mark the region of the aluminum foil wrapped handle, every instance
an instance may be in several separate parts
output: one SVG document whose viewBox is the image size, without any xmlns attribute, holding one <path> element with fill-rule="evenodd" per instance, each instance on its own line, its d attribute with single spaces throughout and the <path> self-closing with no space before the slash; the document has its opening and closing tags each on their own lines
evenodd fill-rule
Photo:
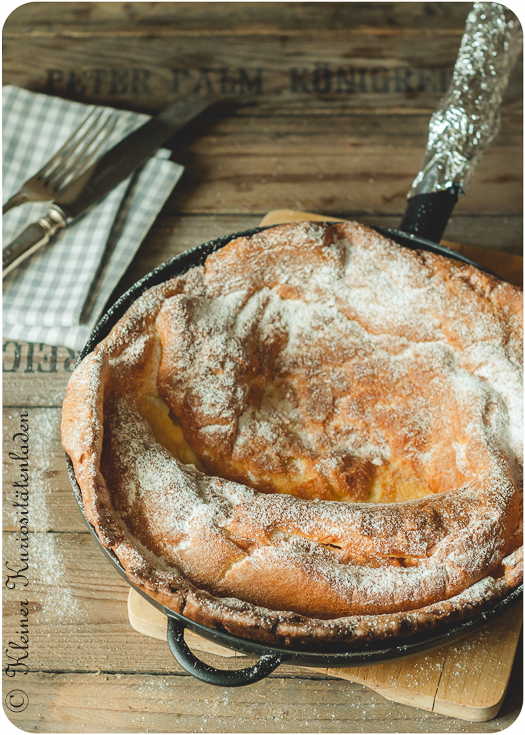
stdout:
<svg viewBox="0 0 525 735">
<path fill-rule="evenodd" d="M 459 195 L 465 193 L 484 151 L 498 133 L 501 120 L 501 102 L 513 67 L 522 46 L 522 33 L 519 21 L 509 10 L 499 3 L 476 2 L 469 13 L 449 89 L 430 121 L 428 142 L 422 166 L 412 185 L 407 208 L 401 227 L 406 232 L 439 242 Z"/>
</svg>

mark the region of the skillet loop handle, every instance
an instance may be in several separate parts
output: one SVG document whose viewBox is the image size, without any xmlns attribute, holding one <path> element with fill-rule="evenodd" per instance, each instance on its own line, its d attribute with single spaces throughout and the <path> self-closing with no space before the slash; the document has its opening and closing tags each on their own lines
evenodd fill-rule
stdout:
<svg viewBox="0 0 525 735">
<path fill-rule="evenodd" d="M 267 654 L 262 656 L 257 663 L 250 667 L 238 670 L 222 670 L 209 666 L 200 660 L 191 652 L 184 639 L 184 624 L 173 617 L 168 616 L 167 637 L 169 648 L 176 661 L 190 674 L 196 678 L 208 684 L 225 687 L 234 687 L 248 685 L 259 681 L 265 678 L 277 668 L 286 658 L 281 654 Z"/>
</svg>

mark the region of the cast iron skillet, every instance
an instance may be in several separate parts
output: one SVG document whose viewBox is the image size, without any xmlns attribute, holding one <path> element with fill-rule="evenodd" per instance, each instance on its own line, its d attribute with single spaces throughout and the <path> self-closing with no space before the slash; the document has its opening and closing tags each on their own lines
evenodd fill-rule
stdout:
<svg viewBox="0 0 525 735">
<path fill-rule="evenodd" d="M 332 646 L 325 646 L 322 650 L 283 648 L 254 642 L 194 622 L 174 612 L 152 599 L 129 581 L 116 555 L 102 546 L 93 528 L 84 516 L 87 525 L 108 560 L 134 589 L 168 617 L 167 639 L 172 655 L 186 671 L 206 683 L 222 686 L 240 686 L 256 682 L 266 677 L 281 664 L 285 662 L 322 668 L 359 666 L 386 661 L 417 654 L 452 642 L 470 633 L 501 614 L 522 597 L 522 586 L 514 590 L 487 611 L 430 636 L 414 636 L 400 645 L 367 646 L 357 650 L 341 652 Z M 248 236 L 269 228 L 256 228 L 250 230 L 225 236 L 201 245 L 174 258 L 158 267 L 136 283 L 108 310 L 94 330 L 79 357 L 77 364 L 104 338 L 137 298 L 146 290 L 203 263 L 209 254 L 218 250 L 236 237 Z M 406 247 L 425 250 L 449 257 L 475 266 L 481 270 L 489 272 L 468 258 L 430 240 L 413 233 L 423 231 L 440 239 L 453 205 L 449 192 L 436 194 L 422 195 L 423 200 L 412 205 L 412 216 L 409 205 L 401 230 L 374 228 L 379 232 Z M 203 637 L 233 650 L 259 656 L 259 661 L 251 667 L 232 671 L 213 668 L 196 658 L 187 646 L 183 636 L 185 627 Z M 76 499 L 83 515 L 84 511 L 79 487 L 76 480 L 70 458 L 66 455 L 69 476 Z"/>
</svg>

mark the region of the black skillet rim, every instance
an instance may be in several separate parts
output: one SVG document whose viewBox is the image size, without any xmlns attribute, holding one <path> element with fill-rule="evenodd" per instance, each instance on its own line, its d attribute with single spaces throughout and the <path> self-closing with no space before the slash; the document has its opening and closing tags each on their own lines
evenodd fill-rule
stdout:
<svg viewBox="0 0 525 735">
<path fill-rule="evenodd" d="M 363 665 L 387 661 L 418 654 L 453 642 L 476 630 L 514 605 L 522 596 L 523 584 L 516 588 L 494 604 L 490 610 L 478 614 L 447 629 L 440 627 L 440 632 L 432 636 L 418 635 L 411 636 L 395 646 L 384 648 L 382 643 L 363 647 L 358 650 L 335 651 L 334 646 L 289 648 L 283 648 L 242 638 L 195 622 L 171 610 L 155 600 L 129 580 L 116 555 L 101 544 L 94 528 L 85 517 L 80 489 L 77 483 L 70 457 L 66 454 L 67 468 L 74 496 L 87 526 L 107 559 L 133 589 L 163 613 L 183 623 L 185 627 L 207 639 L 237 651 L 260 656 L 271 654 L 281 655 L 285 661 L 321 666 Z M 246 237 L 276 226 L 259 227 L 223 236 L 207 242 L 176 256 L 162 264 L 136 282 L 105 312 L 92 332 L 77 360 L 77 366 L 110 331 L 137 298 L 148 289 L 185 272 L 191 268 L 203 264 L 208 255 L 220 249 L 237 237 Z M 487 273 L 492 273 L 474 261 L 439 244 L 397 230 L 375 227 L 376 231 L 406 247 L 425 250 L 469 264 Z"/>
</svg>

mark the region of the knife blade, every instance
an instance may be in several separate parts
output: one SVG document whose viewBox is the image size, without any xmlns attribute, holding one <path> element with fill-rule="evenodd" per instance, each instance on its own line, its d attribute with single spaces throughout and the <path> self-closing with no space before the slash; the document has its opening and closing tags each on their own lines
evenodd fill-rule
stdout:
<svg viewBox="0 0 525 735">
<path fill-rule="evenodd" d="M 38 250 L 47 244 L 59 229 L 67 226 L 103 198 L 160 148 L 162 144 L 185 126 L 211 104 L 212 100 L 198 99 L 180 100 L 132 132 L 103 155 L 83 173 L 73 180 L 58 196 L 49 208 L 45 216 L 28 226 L 8 245 L 3 250 L 3 277 Z"/>
</svg>

